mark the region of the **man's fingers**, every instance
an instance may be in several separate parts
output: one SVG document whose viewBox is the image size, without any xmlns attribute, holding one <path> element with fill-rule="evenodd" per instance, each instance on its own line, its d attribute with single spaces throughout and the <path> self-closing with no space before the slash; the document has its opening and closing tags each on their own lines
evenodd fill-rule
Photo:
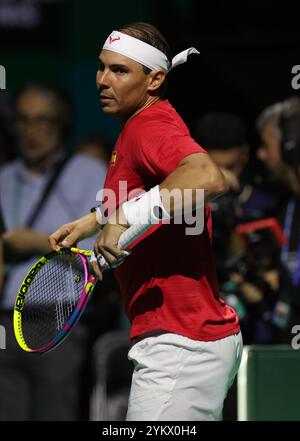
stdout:
<svg viewBox="0 0 300 441">
<path fill-rule="evenodd" d="M 50 244 L 52 250 L 56 250 L 59 246 L 60 242 L 66 238 L 70 232 L 70 230 L 65 228 L 66 227 L 61 227 L 63 228 L 60 228 L 53 233 L 51 235 L 48 240 Z"/>
<path fill-rule="evenodd" d="M 70 248 L 75 245 L 78 241 L 80 237 L 80 232 L 78 231 L 73 231 L 73 232 L 67 235 L 60 243 L 62 247 Z"/>
<path fill-rule="evenodd" d="M 91 259 L 90 258 L 90 263 L 92 267 L 93 272 L 98 279 L 103 280 L 103 271 L 104 271 L 110 268 L 114 269 L 121 265 L 129 254 L 131 253 L 125 250 L 117 250 L 113 248 L 105 246 L 96 246 L 95 244 L 94 252 Z"/>
<path fill-rule="evenodd" d="M 63 247 L 70 248 L 75 245 L 79 240 L 82 233 L 81 229 L 77 227 L 77 228 L 67 225 L 64 226 L 60 228 L 51 235 L 48 240 L 52 249 L 55 250 L 59 247 Z"/>
<path fill-rule="evenodd" d="M 106 245 L 102 245 L 100 246 L 99 247 L 99 251 L 103 256 L 110 266 L 114 267 L 117 261 L 121 260 L 123 262 L 126 257 L 127 257 L 129 253 L 127 251 L 118 249 L 119 248 L 111 247 Z"/>
<path fill-rule="evenodd" d="M 99 247 L 99 253 L 103 256 L 107 263 L 111 266 L 114 262 L 116 260 L 116 256 L 110 252 L 112 251 L 107 247 L 104 247 L 103 245 Z"/>
<path fill-rule="evenodd" d="M 58 239 L 53 235 L 51 235 L 48 239 L 51 249 L 54 251 L 58 248 Z"/>
<path fill-rule="evenodd" d="M 103 276 L 101 271 L 97 262 L 93 261 L 91 262 L 92 268 L 94 273 L 97 278 L 102 281 L 103 280 Z"/>
<path fill-rule="evenodd" d="M 104 245 L 95 244 L 93 255 L 90 261 L 93 266 L 94 267 L 98 266 L 100 271 L 106 270 L 112 268 L 112 269 L 116 268 L 122 264 L 126 258 L 131 253 L 125 250 L 121 250 L 114 248 L 116 247 L 111 247 Z M 98 270 L 97 273 L 98 275 Z"/>
</svg>

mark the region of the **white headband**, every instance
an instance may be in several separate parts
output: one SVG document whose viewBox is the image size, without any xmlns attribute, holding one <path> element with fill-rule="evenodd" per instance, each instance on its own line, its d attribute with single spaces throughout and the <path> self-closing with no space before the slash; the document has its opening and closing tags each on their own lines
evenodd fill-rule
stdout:
<svg viewBox="0 0 300 441">
<path fill-rule="evenodd" d="M 118 31 L 113 31 L 104 43 L 103 49 L 119 53 L 147 67 L 152 70 L 158 69 L 162 69 L 168 72 L 175 67 L 187 61 L 187 57 L 191 54 L 199 54 L 199 51 L 192 47 L 177 54 L 172 60 L 171 64 L 163 52 L 148 44 L 136 38 L 120 32 Z"/>
</svg>

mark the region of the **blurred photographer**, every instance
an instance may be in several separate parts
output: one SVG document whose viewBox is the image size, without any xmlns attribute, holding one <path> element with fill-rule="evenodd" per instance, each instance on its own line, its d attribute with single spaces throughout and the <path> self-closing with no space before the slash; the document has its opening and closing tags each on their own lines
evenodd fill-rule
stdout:
<svg viewBox="0 0 300 441">
<path fill-rule="evenodd" d="M 224 262 L 228 277 L 228 281 L 222 284 L 221 290 L 224 297 L 236 310 L 240 318 L 244 341 L 248 344 L 259 344 L 288 343 L 290 336 L 288 326 L 290 321 L 292 294 L 293 289 L 288 271 L 281 261 L 280 256 L 283 240 L 283 231 L 281 238 L 276 237 L 273 230 L 266 224 L 273 222 L 277 230 L 280 226 L 275 219 L 267 219 L 262 221 L 243 224 L 237 227 L 246 231 L 243 242 L 243 251 Z M 265 222 L 265 227 L 261 228 Z"/>
<path fill-rule="evenodd" d="M 259 158 L 265 162 L 273 179 L 279 187 L 285 188 L 289 193 L 289 198 L 279 212 L 278 217 L 283 227 L 285 235 L 288 241 L 281 251 L 281 261 L 288 269 L 294 288 L 295 295 L 293 304 L 295 317 L 295 321 L 299 321 L 300 315 L 300 297 L 299 293 L 300 283 L 300 99 L 296 97 L 292 97 L 277 105 L 276 115 L 276 122 L 273 121 L 273 142 L 266 142 L 266 133 L 268 128 L 266 122 L 266 109 L 258 118 L 257 124 L 261 137 L 265 142 L 258 152 Z M 269 161 L 270 156 L 275 157 L 276 161 Z"/>
<path fill-rule="evenodd" d="M 256 153 L 257 157 L 265 167 L 266 173 L 266 181 L 268 188 L 272 191 L 277 193 L 282 203 L 278 205 L 277 213 L 283 210 L 288 200 L 299 192 L 299 187 L 298 180 L 295 173 L 294 164 L 297 164 L 297 158 L 293 158 L 293 154 L 286 153 L 289 151 L 289 145 L 286 143 L 287 137 L 292 138 L 298 137 L 297 130 L 297 121 L 300 105 L 300 100 L 294 96 L 284 101 L 272 104 L 264 109 L 257 118 L 256 123 L 256 128 L 260 138 L 261 143 Z M 288 134 L 285 129 L 285 126 L 291 124 L 288 129 Z"/>
<path fill-rule="evenodd" d="M 280 212 L 285 212 L 291 197 L 296 194 L 297 186 L 296 174 L 290 164 L 294 159 L 288 164 L 281 153 L 281 127 L 295 110 L 297 100 L 292 99 L 284 103 L 277 103 L 264 110 L 257 120 L 257 125 L 262 142 L 256 156 L 264 163 L 264 169 L 253 163 L 254 167 L 249 166 L 249 146 L 247 142 L 246 127 L 238 117 L 230 113 L 216 112 L 208 114 L 200 119 L 196 127 L 196 140 L 207 149 L 224 173 L 230 186 L 229 192 L 221 198 L 212 203 L 214 230 L 213 241 L 221 290 L 226 300 L 237 310 L 241 323 L 245 344 L 253 343 L 262 344 L 288 342 L 290 337 L 289 331 L 295 306 L 294 291 L 286 263 L 294 257 L 287 245 L 281 249 L 269 230 L 256 232 L 249 235 L 244 246 L 239 242 L 234 228 L 239 224 L 276 215 L 280 219 Z M 300 218 L 296 211 L 293 216 Z"/>
<path fill-rule="evenodd" d="M 270 179 L 278 189 L 285 193 L 287 197 L 282 205 L 278 207 L 277 217 L 281 224 L 287 239 L 286 245 L 282 247 L 280 254 L 280 262 L 287 268 L 290 280 L 292 285 L 291 290 L 291 317 L 288 324 L 288 329 L 292 328 L 293 324 L 298 324 L 300 321 L 300 284 L 300 99 L 296 97 L 291 97 L 280 103 L 277 103 L 265 109 L 259 116 L 257 120 L 257 128 L 262 141 L 262 146 L 258 149 L 257 154 L 258 158 L 264 162 L 269 171 Z"/>
</svg>

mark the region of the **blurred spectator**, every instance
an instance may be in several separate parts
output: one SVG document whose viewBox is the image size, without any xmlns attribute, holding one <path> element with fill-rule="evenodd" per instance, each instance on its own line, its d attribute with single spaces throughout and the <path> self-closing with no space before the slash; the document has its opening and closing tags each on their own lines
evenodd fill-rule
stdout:
<svg viewBox="0 0 300 441">
<path fill-rule="evenodd" d="M 101 134 L 93 134 L 95 135 L 90 135 L 80 140 L 75 150 L 80 153 L 88 155 L 94 158 L 99 159 L 103 161 L 108 165 L 110 158 L 112 150 L 112 145 L 110 141 Z"/>
<path fill-rule="evenodd" d="M 283 226 L 285 235 L 288 241 L 287 245 L 281 250 L 281 262 L 288 270 L 293 289 L 290 290 L 291 312 L 291 317 L 288 323 L 290 329 L 294 324 L 298 324 L 300 320 L 300 255 L 299 251 L 300 247 L 300 146 L 300 99 L 297 97 L 290 97 L 282 102 L 271 105 L 261 113 L 257 119 L 256 125 L 262 141 L 262 144 L 257 153 L 259 158 L 264 162 L 269 172 L 269 179 L 276 191 L 286 195 L 278 210 L 277 216 Z M 283 321 L 288 308 L 285 307 L 281 313 Z"/>
<path fill-rule="evenodd" d="M 296 264 L 298 244 L 300 241 L 299 235 L 300 213 L 299 209 L 300 187 L 299 166 L 300 168 L 300 99 L 292 97 L 279 104 L 274 105 L 264 110 L 257 120 L 257 125 L 263 144 L 258 151 L 259 158 L 265 162 L 266 166 L 269 170 L 273 181 L 280 187 L 284 187 L 288 193 L 289 197 L 285 204 L 281 209 L 278 215 L 284 227 L 284 230 L 289 242 L 288 246 L 282 251 L 283 259 L 292 274 L 294 273 Z M 272 123 L 266 119 L 266 115 L 273 113 L 273 119 Z M 265 135 L 268 131 L 274 135 L 268 137 Z M 272 124 L 273 128 L 269 128 Z"/>
<path fill-rule="evenodd" d="M 229 113 L 217 112 L 213 112 L 205 115 L 197 122 L 195 133 L 196 141 L 206 149 L 219 166 L 226 177 L 229 187 L 229 191 L 220 198 L 211 203 L 213 219 L 213 240 L 214 254 L 216 258 L 218 276 L 221 281 L 227 275 L 223 275 L 223 263 L 230 253 L 232 234 L 234 228 L 241 214 L 241 209 L 238 197 L 241 189 L 240 177 L 249 155 L 249 147 L 247 143 L 246 129 L 242 121 L 237 117 Z"/>
<path fill-rule="evenodd" d="M 224 260 L 237 251 L 238 244 L 233 230 L 238 223 L 253 219 L 261 218 L 271 211 L 276 202 L 273 196 L 266 192 L 259 183 L 257 176 L 253 169 L 249 167 L 249 145 L 247 139 L 247 130 L 245 125 L 239 117 L 229 112 L 212 112 L 203 116 L 196 125 L 195 134 L 196 139 L 209 153 L 222 170 L 226 178 L 230 188 L 226 194 L 211 203 L 214 227 L 213 232 L 213 245 L 217 263 L 217 270 L 220 281 L 227 280 L 227 272 L 224 273 Z"/>
<path fill-rule="evenodd" d="M 95 205 L 96 193 L 103 185 L 106 169 L 102 162 L 96 162 L 83 155 L 66 153 L 63 145 L 73 129 L 73 105 L 65 91 L 56 86 L 43 83 L 33 83 L 25 86 L 16 97 L 16 126 L 21 157 L 0 168 L 0 205 L 7 230 L 3 236 L 5 248 L 5 283 L 1 300 L 0 321 L 6 328 L 7 338 L 7 349 L 0 352 L 0 420 L 75 420 L 79 418 L 79 383 L 80 371 L 84 357 L 85 329 L 79 324 L 61 348 L 39 357 L 24 352 L 17 346 L 12 328 L 13 306 L 18 287 L 29 269 L 40 256 L 50 251 L 47 239 L 50 233 L 60 225 L 85 214 Z M 93 243 L 93 238 L 84 240 L 79 246 L 89 249 Z"/>
<path fill-rule="evenodd" d="M 228 176 L 232 176 L 232 187 L 239 189 L 238 177 L 239 179 L 249 158 L 249 146 L 247 140 L 247 130 L 245 125 L 241 119 L 237 116 L 228 112 L 210 112 L 201 117 L 196 125 L 196 137 L 210 154 L 220 167 L 231 172 Z"/>
<path fill-rule="evenodd" d="M 292 104 L 295 107 L 299 106 L 299 98 L 292 98 L 282 102 L 275 103 L 269 106 L 262 111 L 257 118 L 256 123 L 256 127 L 261 140 L 261 144 L 257 151 L 257 156 L 264 164 L 268 172 L 268 176 L 267 183 L 270 189 L 277 193 L 280 201 L 277 211 L 280 211 L 287 200 L 295 190 L 294 186 L 297 185 L 290 168 L 283 160 L 282 151 L 282 136 L 280 123 L 283 110 Z"/>
<path fill-rule="evenodd" d="M 280 116 L 282 109 L 282 103 L 278 102 L 271 105 L 264 109 L 257 118 L 256 123 L 256 127 L 259 133 L 261 141 L 261 145 L 257 151 L 257 155 L 262 161 L 266 162 L 267 166 L 271 170 L 276 171 L 281 162 L 280 145 L 280 135 L 279 122 Z"/>
</svg>

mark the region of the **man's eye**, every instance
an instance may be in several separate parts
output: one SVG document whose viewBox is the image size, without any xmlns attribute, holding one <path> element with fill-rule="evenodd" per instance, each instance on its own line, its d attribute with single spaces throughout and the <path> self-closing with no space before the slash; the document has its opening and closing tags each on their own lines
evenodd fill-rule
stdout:
<svg viewBox="0 0 300 441">
<path fill-rule="evenodd" d="M 115 68 L 114 67 L 113 72 L 118 73 L 126 73 L 127 71 L 125 69 L 121 68 Z"/>
<path fill-rule="evenodd" d="M 101 71 L 105 68 L 104 67 L 102 63 L 100 61 L 98 64 L 98 70 Z"/>
</svg>

